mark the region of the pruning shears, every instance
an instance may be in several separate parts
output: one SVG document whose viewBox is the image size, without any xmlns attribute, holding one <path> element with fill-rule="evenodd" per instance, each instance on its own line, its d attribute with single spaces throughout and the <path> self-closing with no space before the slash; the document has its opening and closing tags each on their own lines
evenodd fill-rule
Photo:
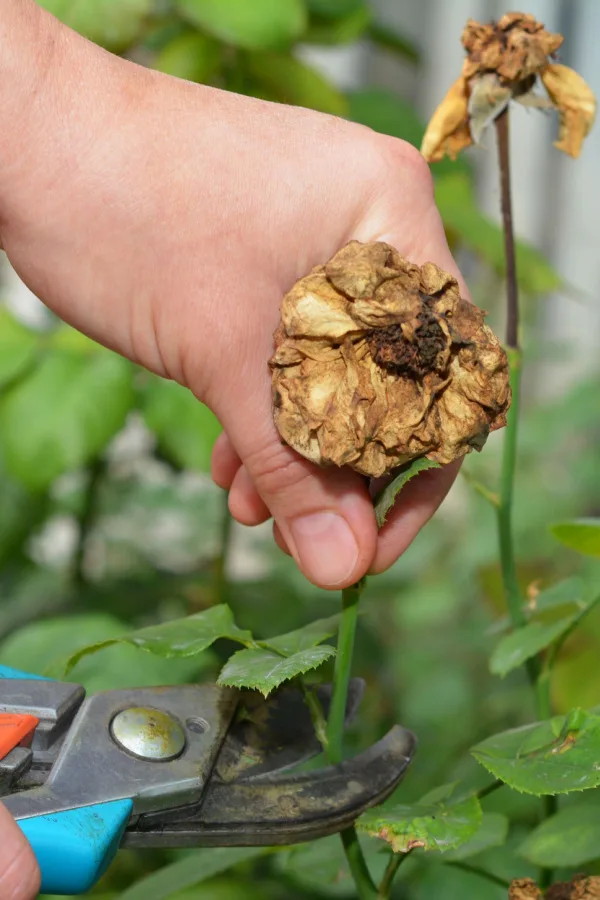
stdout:
<svg viewBox="0 0 600 900">
<path fill-rule="evenodd" d="M 410 732 L 397 725 L 380 741 L 353 759 L 312 771 L 289 771 L 321 752 L 301 691 L 285 687 L 268 698 L 207 683 L 101 692 L 86 697 L 83 686 L 54 681 L 0 666 L 0 797 L 33 847 L 42 872 L 42 892 L 75 895 L 87 891 L 105 872 L 119 848 L 166 848 L 287 845 L 314 839 L 345 829 L 366 809 L 384 800 L 399 784 L 413 756 L 417 741 Z M 351 682 L 346 719 L 350 721 L 362 697 L 364 683 L 357 679 Z M 320 686 L 316 692 L 325 711 L 329 704 L 330 686 Z"/>
</svg>

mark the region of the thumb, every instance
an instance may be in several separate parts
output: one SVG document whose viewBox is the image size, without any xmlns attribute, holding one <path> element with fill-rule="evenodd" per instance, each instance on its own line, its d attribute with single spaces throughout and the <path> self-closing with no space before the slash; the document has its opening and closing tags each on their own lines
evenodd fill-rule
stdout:
<svg viewBox="0 0 600 900">
<path fill-rule="evenodd" d="M 238 413 L 223 424 L 259 495 L 273 517 L 292 555 L 305 576 L 315 585 L 327 589 L 338 589 L 352 584 L 366 573 L 374 558 L 377 541 L 376 523 L 366 480 L 349 470 L 332 468 L 322 471 L 281 442 L 273 424 L 269 406 L 261 403 L 262 409 L 256 410 L 246 405 L 242 416 Z M 235 482 L 230 495 L 230 508 L 234 517 L 237 502 Z M 265 424 L 263 430 L 256 430 L 256 422 Z M 268 385 L 260 392 L 268 397 Z"/>
<path fill-rule="evenodd" d="M 22 833 L 6 809 L 0 803 L 0 897 L 4 900 L 33 900 L 38 894 L 40 886 L 40 876 L 36 860 L 30 847 Z"/>
</svg>

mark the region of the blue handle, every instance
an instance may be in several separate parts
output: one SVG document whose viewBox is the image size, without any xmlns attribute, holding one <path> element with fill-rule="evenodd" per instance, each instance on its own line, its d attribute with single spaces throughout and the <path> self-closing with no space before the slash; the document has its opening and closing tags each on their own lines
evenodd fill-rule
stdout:
<svg viewBox="0 0 600 900">
<path fill-rule="evenodd" d="M 115 856 L 133 808 L 133 800 L 124 799 L 47 815 L 19 820 L 17 823 L 31 845 L 40 867 L 42 879 L 40 890 L 44 893 L 71 895 L 82 894 L 89 890 L 104 873 Z"/>
<path fill-rule="evenodd" d="M 32 674 L 20 671 L 0 664 L 0 679 L 16 679 L 23 680 L 21 679 L 38 680 L 51 680 L 39 675 Z"/>
<path fill-rule="evenodd" d="M 41 871 L 41 890 L 45 893 L 75 895 L 87 892 L 104 873 L 118 850 L 122 836 L 131 815 L 133 804 L 132 799 L 123 799 L 26 819 L 20 819 L 17 823 L 32 847 Z M 51 680 L 43 677 L 0 665 L 0 679 L 10 679 Z"/>
</svg>

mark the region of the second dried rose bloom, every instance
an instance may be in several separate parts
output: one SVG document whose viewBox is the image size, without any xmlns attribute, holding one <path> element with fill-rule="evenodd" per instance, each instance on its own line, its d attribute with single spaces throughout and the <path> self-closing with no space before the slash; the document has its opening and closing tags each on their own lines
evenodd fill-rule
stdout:
<svg viewBox="0 0 600 900">
<path fill-rule="evenodd" d="M 323 465 L 349 466 L 367 476 L 378 477 L 421 455 L 444 464 L 483 446 L 490 432 L 505 425 L 510 393 L 506 355 L 492 331 L 484 323 L 484 312 L 461 297 L 456 280 L 431 262 L 420 267 L 407 261 L 390 245 L 379 242 L 364 244 L 354 241 L 298 282 L 283 299 L 280 325 L 275 334 L 275 351 L 271 360 L 274 419 L 283 440 L 312 462 Z"/>
</svg>

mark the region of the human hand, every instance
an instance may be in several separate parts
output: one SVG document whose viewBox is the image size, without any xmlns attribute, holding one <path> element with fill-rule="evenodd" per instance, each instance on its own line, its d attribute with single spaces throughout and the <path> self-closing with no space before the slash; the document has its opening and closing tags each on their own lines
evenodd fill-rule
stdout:
<svg viewBox="0 0 600 900">
<path fill-rule="evenodd" d="M 5 900 L 33 900 L 38 894 L 40 882 L 39 872 L 35 858 L 25 838 L 6 809 L 0 803 L 0 896 Z"/>
<path fill-rule="evenodd" d="M 387 241 L 413 262 L 433 261 L 459 277 L 435 206 L 429 169 L 415 148 L 351 123 L 305 110 L 280 106 L 179 81 L 119 59 L 89 44 L 33 5 L 25 4 L 37 34 L 35 68 L 17 105 L 7 93 L 4 116 L 19 116 L 21 140 L 0 136 L 0 236 L 12 264 L 31 289 L 60 316 L 95 339 L 160 374 L 184 384 L 213 409 L 225 429 L 214 450 L 213 475 L 217 483 L 230 490 L 229 505 L 236 520 L 252 526 L 273 516 L 277 542 L 292 554 L 308 579 L 325 588 L 341 588 L 394 562 L 437 508 L 453 481 L 457 465 L 427 472 L 410 482 L 379 535 L 367 486 L 363 478 L 348 470 L 319 470 L 281 443 L 272 422 L 268 363 L 282 296 L 299 277 L 326 260 L 350 239 Z"/>
</svg>

